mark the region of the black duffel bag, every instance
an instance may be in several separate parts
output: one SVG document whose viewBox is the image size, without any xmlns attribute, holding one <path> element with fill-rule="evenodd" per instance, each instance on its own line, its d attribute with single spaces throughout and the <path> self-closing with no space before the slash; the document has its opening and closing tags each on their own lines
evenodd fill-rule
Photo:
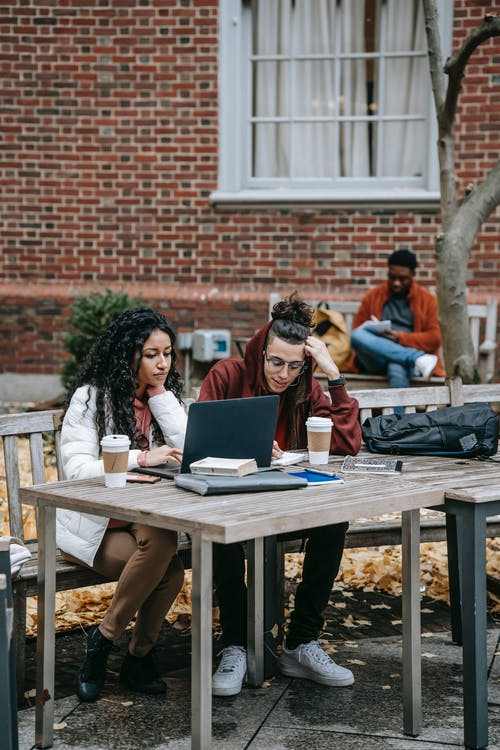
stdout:
<svg viewBox="0 0 500 750">
<path fill-rule="evenodd" d="M 396 414 L 367 418 L 362 425 L 363 438 L 369 450 L 375 453 L 487 458 L 495 454 L 498 449 L 499 425 L 499 416 L 488 404 L 479 402 L 453 407 L 447 407 L 426 413 Z"/>
</svg>

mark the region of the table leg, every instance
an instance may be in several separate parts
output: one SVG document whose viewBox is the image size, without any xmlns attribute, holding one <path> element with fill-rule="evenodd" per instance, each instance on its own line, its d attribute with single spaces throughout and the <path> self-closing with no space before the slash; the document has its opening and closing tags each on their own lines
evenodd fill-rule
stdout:
<svg viewBox="0 0 500 750">
<path fill-rule="evenodd" d="M 263 538 L 258 538 L 247 543 L 247 577 L 248 599 L 247 609 L 248 613 L 247 622 L 247 680 L 249 685 L 253 687 L 260 687 L 264 679 L 264 608 L 263 604 L 264 598 L 264 547 Z"/>
<path fill-rule="evenodd" d="M 454 501 L 450 503 L 458 514 L 459 541 L 462 551 L 460 559 L 462 563 L 460 572 L 462 601 L 463 657 L 464 742 L 465 747 L 473 749 L 486 748 L 488 744 L 487 625 L 486 604 L 486 553 L 485 549 L 486 525 L 485 509 L 471 503 Z"/>
<path fill-rule="evenodd" d="M 36 670 L 36 693 L 37 697 L 35 727 L 35 742 L 37 747 L 45 748 L 53 745 L 55 662 L 55 574 L 56 568 L 55 509 L 41 505 L 38 512 L 38 576 Z"/>
<path fill-rule="evenodd" d="M 461 545 L 458 544 L 458 539 L 460 532 L 460 519 L 450 513 L 446 513 L 446 534 L 448 561 L 448 575 L 450 602 L 451 624 L 452 641 L 458 645 L 462 645 L 463 641 L 461 607 L 462 607 L 460 587 L 461 551 Z"/>
<path fill-rule="evenodd" d="M 421 663 L 421 652 L 420 595 L 420 513 L 418 509 L 402 512 L 402 579 L 403 583 L 402 604 L 403 634 L 403 726 L 405 734 L 417 736 L 422 730 Z"/>
<path fill-rule="evenodd" d="M 212 697 L 211 685 L 212 677 L 212 542 L 204 539 L 199 532 L 191 533 L 192 541 L 192 657 L 191 676 L 192 750 L 207 750 L 211 749 Z"/>
</svg>

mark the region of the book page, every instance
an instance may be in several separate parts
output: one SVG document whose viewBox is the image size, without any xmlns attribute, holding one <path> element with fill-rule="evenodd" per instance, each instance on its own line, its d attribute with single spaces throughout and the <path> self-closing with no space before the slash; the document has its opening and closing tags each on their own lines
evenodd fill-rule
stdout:
<svg viewBox="0 0 500 750">
<path fill-rule="evenodd" d="M 271 461 L 272 466 L 284 466 L 293 465 L 299 463 L 308 459 L 308 452 L 301 452 L 285 451 L 280 458 L 275 460 Z"/>
<path fill-rule="evenodd" d="M 391 320 L 367 320 L 359 327 L 365 328 L 369 331 L 379 334 L 388 329 L 392 328 Z"/>
</svg>

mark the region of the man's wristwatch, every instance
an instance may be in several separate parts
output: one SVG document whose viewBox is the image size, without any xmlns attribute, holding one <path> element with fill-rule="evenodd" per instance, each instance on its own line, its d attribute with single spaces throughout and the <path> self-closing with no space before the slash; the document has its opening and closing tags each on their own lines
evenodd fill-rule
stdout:
<svg viewBox="0 0 500 750">
<path fill-rule="evenodd" d="M 345 385 L 345 378 L 342 374 L 339 378 L 332 380 L 328 380 L 328 387 L 334 387 L 338 386 Z"/>
</svg>

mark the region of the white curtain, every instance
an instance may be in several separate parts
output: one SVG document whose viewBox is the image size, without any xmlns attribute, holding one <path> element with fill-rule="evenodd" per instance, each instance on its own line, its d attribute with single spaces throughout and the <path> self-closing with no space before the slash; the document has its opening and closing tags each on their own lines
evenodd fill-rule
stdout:
<svg viewBox="0 0 500 750">
<path fill-rule="evenodd" d="M 340 175 L 344 177 L 364 177 L 369 175 L 368 123 L 359 121 L 341 123 L 340 131 Z M 341 87 L 340 94 L 341 110 L 340 114 L 347 116 L 367 116 L 367 94 L 366 59 L 343 59 L 341 65 Z M 365 11 L 365 0 L 350 0 L 348 12 L 342 13 L 341 26 L 342 37 L 341 42 L 342 53 L 365 53 L 364 15 Z"/>
<path fill-rule="evenodd" d="M 384 100 L 382 104 L 382 110 L 385 115 L 406 115 L 410 113 L 426 116 L 426 107 L 428 84 L 427 57 L 396 57 L 386 58 L 385 65 Z M 423 174 L 423 159 L 426 152 L 425 143 L 425 122 L 401 121 L 392 123 L 384 123 L 383 128 L 380 167 L 381 176 L 416 176 Z M 421 50 L 426 48 L 425 30 L 422 4 L 420 0 L 387 0 L 387 52 Z"/>
<path fill-rule="evenodd" d="M 370 177 L 370 135 L 367 121 L 337 122 L 337 116 L 367 116 L 367 59 L 337 55 L 362 55 L 366 52 L 365 35 L 365 0 L 264 0 L 253 0 L 253 52 L 257 55 L 283 58 L 255 61 L 253 69 L 253 114 L 258 118 L 283 118 L 283 122 L 257 122 L 253 128 L 253 175 L 260 178 L 301 178 Z M 385 80 L 383 102 L 379 110 L 390 116 L 424 111 L 427 77 L 421 73 L 426 59 L 398 57 L 384 62 Z M 378 157 L 378 171 L 381 176 L 415 175 L 422 171 L 424 127 L 419 123 L 398 122 L 383 124 L 382 150 Z M 386 51 L 426 48 L 420 0 L 387 0 Z M 302 59 L 311 54 L 328 56 L 328 59 Z M 380 28 L 380 16 L 377 12 L 376 28 Z M 373 135 L 376 140 L 377 130 L 374 126 Z"/>
<path fill-rule="evenodd" d="M 253 14 L 253 50 L 256 55 L 284 55 L 290 52 L 290 37 L 292 6 L 290 0 L 265 0 L 265 2 L 255 2 Z M 256 62 L 254 69 L 254 114 L 260 117 L 271 117 L 288 116 L 290 109 L 290 62 L 266 62 Z M 290 145 L 289 140 L 289 126 L 275 123 L 265 123 L 254 126 L 253 139 L 254 163 L 254 175 L 260 177 L 270 177 L 289 176 Z"/>
</svg>

